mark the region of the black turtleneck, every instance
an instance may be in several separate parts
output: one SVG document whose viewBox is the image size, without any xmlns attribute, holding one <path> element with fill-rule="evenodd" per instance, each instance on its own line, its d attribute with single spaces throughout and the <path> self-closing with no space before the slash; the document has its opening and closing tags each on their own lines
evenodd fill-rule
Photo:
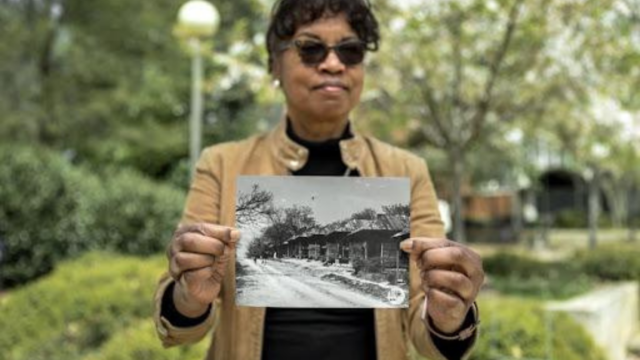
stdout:
<svg viewBox="0 0 640 360">
<path fill-rule="evenodd" d="M 376 347 L 373 309 L 311 309 L 267 308 L 265 323 L 262 360 L 285 360 L 294 359 L 317 360 L 376 360 Z M 309 150 L 308 160 L 304 167 L 292 174 L 296 176 L 343 176 L 348 168 L 342 161 L 339 141 L 352 137 L 348 126 L 339 139 L 334 139 L 322 142 L 309 142 L 298 137 L 288 125 L 287 134 L 291 139 Z M 354 170 L 348 175 L 359 176 L 358 172 Z"/>
<path fill-rule="evenodd" d="M 347 126 L 340 138 L 327 140 L 322 142 L 313 142 L 302 139 L 294 133 L 290 124 L 287 125 L 287 136 L 296 143 L 308 149 L 309 153 L 308 160 L 304 167 L 292 174 L 296 176 L 341 176 L 345 174 L 347 167 L 342 160 L 339 144 L 341 140 L 352 138 L 353 136 L 350 131 L 350 127 Z M 357 171 L 352 169 L 350 176 L 358 176 Z"/>
</svg>

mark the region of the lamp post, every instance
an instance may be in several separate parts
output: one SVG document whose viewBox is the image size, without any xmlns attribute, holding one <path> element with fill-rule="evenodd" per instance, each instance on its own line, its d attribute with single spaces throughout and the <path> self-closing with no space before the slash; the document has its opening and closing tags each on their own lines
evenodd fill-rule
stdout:
<svg viewBox="0 0 640 360">
<path fill-rule="evenodd" d="M 215 34 L 219 25 L 219 15 L 215 7 L 209 2 L 202 0 L 190 0 L 181 6 L 178 13 L 178 21 L 174 29 L 175 35 L 187 44 L 192 60 L 192 73 L 191 96 L 190 119 L 190 137 L 189 141 L 190 157 L 190 172 L 192 178 L 201 148 L 203 104 L 202 86 L 203 72 L 202 60 L 203 48 L 202 44 L 205 39 Z"/>
</svg>

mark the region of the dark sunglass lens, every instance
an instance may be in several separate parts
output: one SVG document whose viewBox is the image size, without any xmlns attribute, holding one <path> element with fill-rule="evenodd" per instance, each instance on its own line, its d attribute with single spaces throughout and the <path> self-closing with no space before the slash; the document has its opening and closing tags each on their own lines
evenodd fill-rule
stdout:
<svg viewBox="0 0 640 360">
<path fill-rule="evenodd" d="M 304 63 L 309 64 L 317 64 L 322 62 L 326 57 L 328 53 L 328 50 L 324 44 L 317 42 L 309 41 L 298 43 L 298 47 L 299 55 Z"/>
<path fill-rule="evenodd" d="M 365 50 L 364 46 L 360 43 L 345 43 L 337 46 L 335 50 L 338 56 L 342 62 L 346 65 L 355 65 L 361 63 L 364 59 L 365 54 Z"/>
</svg>

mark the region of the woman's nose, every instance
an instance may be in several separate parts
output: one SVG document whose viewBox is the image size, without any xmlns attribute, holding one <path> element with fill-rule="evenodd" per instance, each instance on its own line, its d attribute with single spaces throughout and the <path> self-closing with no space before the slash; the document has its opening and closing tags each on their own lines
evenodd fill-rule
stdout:
<svg viewBox="0 0 640 360">
<path fill-rule="evenodd" d="M 323 62 L 319 66 L 319 71 L 325 71 L 331 73 L 339 73 L 344 71 L 346 67 L 339 58 L 334 50 L 331 50 Z"/>
</svg>

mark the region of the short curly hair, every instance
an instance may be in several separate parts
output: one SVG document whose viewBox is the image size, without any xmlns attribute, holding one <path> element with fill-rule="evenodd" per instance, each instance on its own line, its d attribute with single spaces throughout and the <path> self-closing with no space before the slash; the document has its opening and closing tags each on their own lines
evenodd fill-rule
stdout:
<svg viewBox="0 0 640 360">
<path fill-rule="evenodd" d="M 276 55 L 281 47 L 281 44 L 291 39 L 299 27 L 313 22 L 327 15 L 333 15 L 344 14 L 350 26 L 364 43 L 369 51 L 377 51 L 380 39 L 378 22 L 373 13 L 369 0 L 277 0 L 273 7 L 271 18 L 266 37 L 266 45 L 268 53 L 268 70 L 272 72 Z"/>
</svg>

